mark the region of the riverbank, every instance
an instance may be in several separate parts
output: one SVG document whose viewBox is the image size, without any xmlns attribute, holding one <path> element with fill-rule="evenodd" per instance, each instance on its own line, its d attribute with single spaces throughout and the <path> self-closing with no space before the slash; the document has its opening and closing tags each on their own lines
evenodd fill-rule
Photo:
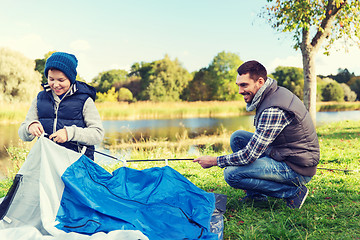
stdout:
<svg viewBox="0 0 360 240">
<path fill-rule="evenodd" d="M 239 200 L 246 195 L 243 191 L 229 187 L 223 179 L 222 169 L 215 167 L 205 170 L 190 161 L 169 162 L 170 166 L 187 178 L 197 186 L 209 192 L 224 194 L 228 195 L 227 208 L 224 218 L 224 239 L 314 239 L 323 240 L 325 235 L 332 239 L 360 239 L 360 224 L 359 220 L 360 212 L 360 175 L 358 171 L 360 151 L 360 121 L 342 121 L 321 126 L 317 128 L 321 151 L 321 159 L 317 173 L 308 185 L 310 193 L 302 209 L 298 210 L 290 210 L 281 199 L 270 198 L 268 203 L 264 205 L 248 204 L 240 204 Z M 122 143 L 128 145 L 116 146 L 125 149 L 131 147 L 131 155 L 128 159 L 184 158 L 192 158 L 202 155 L 219 155 L 231 153 L 228 142 L 230 133 L 225 130 L 212 136 L 198 136 L 196 143 L 199 147 L 190 152 L 186 145 L 195 144 L 184 132 L 179 135 L 176 146 L 166 141 L 153 141 L 155 140 Z M 12 148 L 10 152 L 15 163 L 15 167 L 20 165 L 25 158 L 26 152 L 22 149 Z M 164 166 L 164 162 L 148 162 L 144 163 L 128 163 L 128 167 L 139 169 Z M 0 197 L 4 195 L 9 188 L 11 181 L 7 180 L 0 182 Z M 110 172 L 117 168 L 122 166 L 122 163 L 111 162 L 104 167 Z M 13 173 L 18 172 L 15 168 Z"/>
<path fill-rule="evenodd" d="M 102 120 L 126 120 L 149 119 L 164 119 L 181 118 L 204 117 L 235 116 L 245 115 L 249 114 L 246 110 L 246 105 L 244 101 L 231 101 L 227 102 L 219 101 L 211 101 L 209 102 L 169 102 L 163 103 L 145 102 L 125 103 L 127 102 L 117 103 L 112 102 L 106 103 L 96 103 L 97 108 L 101 116 Z M 0 103 L 0 124 L 19 123 L 24 120 L 30 106 L 30 103 Z M 319 102 L 317 105 L 317 111 L 343 111 L 360 110 L 360 101 L 356 102 Z"/>
</svg>

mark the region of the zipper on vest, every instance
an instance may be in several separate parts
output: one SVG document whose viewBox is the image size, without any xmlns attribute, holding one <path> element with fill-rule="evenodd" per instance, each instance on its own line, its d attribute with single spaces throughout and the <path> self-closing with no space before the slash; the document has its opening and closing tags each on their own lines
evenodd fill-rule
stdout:
<svg viewBox="0 0 360 240">
<path fill-rule="evenodd" d="M 57 130 L 56 131 L 57 125 L 58 111 L 58 105 L 59 107 L 60 101 L 59 104 L 55 104 L 57 103 L 55 101 L 54 108 L 54 112 L 55 116 L 53 128 L 53 132 L 54 134 Z"/>
<path fill-rule="evenodd" d="M 57 127 L 58 113 L 59 106 L 64 98 L 68 95 L 70 95 L 71 90 L 71 86 L 70 89 L 70 91 L 69 89 L 61 99 L 59 98 L 60 100 L 58 104 L 57 105 L 55 98 L 54 101 L 54 112 L 55 116 L 53 129 L 53 133 L 55 133 L 57 131 Z"/>
</svg>

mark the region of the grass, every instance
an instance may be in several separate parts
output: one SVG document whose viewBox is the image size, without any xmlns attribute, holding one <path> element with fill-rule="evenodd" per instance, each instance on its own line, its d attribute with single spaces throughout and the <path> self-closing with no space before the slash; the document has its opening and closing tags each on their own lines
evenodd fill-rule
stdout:
<svg viewBox="0 0 360 240">
<path fill-rule="evenodd" d="M 207 191 L 228 195 L 227 209 L 224 218 L 224 239 L 338 239 L 360 239 L 360 173 L 355 171 L 325 170 L 329 169 L 358 170 L 360 161 L 360 121 L 343 121 L 322 126 L 317 129 L 321 151 L 321 159 L 319 167 L 317 173 L 308 185 L 310 194 L 301 210 L 290 210 L 281 199 L 270 198 L 269 203 L 264 205 L 248 204 L 241 204 L 239 200 L 246 195 L 243 191 L 229 187 L 223 179 L 222 169 L 215 167 L 205 170 L 190 161 L 170 162 L 168 164 L 199 187 Z M 131 143 L 120 143 L 112 148 L 112 151 L 124 150 L 130 159 L 183 158 L 190 158 L 202 155 L 218 155 L 230 153 L 230 149 L 228 144 L 229 132 L 224 130 L 212 136 L 199 136 L 195 139 L 189 139 L 185 133 L 179 135 L 176 144 L 165 140 L 142 140 Z M 146 163 L 128 163 L 128 167 L 143 169 L 155 166 L 159 167 L 164 166 L 164 162 L 150 162 Z M 16 162 L 23 161 L 24 155 L 22 149 L 14 150 L 11 155 Z M 0 196 L 4 194 L 8 188 L 10 180 L 0 182 Z M 110 171 L 122 166 L 121 162 L 104 166 Z M 195 143 L 201 147 L 189 152 L 189 146 Z"/>
<path fill-rule="evenodd" d="M 200 117 L 209 117 L 225 115 L 227 116 L 232 115 L 242 115 L 246 114 L 245 103 L 242 101 L 225 102 L 217 101 L 212 101 L 210 102 L 146 102 L 124 103 L 97 103 L 96 105 L 100 114 L 104 120 L 137 119 L 154 119 L 177 118 Z"/>
<path fill-rule="evenodd" d="M 244 101 L 218 101 L 202 102 L 197 102 L 137 102 L 133 103 L 119 102 L 114 102 L 96 103 L 97 108 L 103 120 L 154 119 L 184 118 L 197 117 L 233 116 L 236 116 L 248 114 L 246 111 L 246 106 Z M 30 103 L 0 103 L 0 123 L 19 123 L 23 121 L 30 106 Z M 360 110 L 360 102 L 322 102 L 317 104 L 317 111 L 335 111 L 356 110 Z"/>
<path fill-rule="evenodd" d="M 30 106 L 30 103 L 6 103 L 0 102 L 0 123 L 8 124 L 11 123 L 18 123 L 24 120 Z"/>
<path fill-rule="evenodd" d="M 322 103 L 317 103 L 317 111 L 325 112 L 328 111 L 343 111 L 356 110 L 360 110 L 360 103 L 358 102 L 320 102 Z"/>
</svg>

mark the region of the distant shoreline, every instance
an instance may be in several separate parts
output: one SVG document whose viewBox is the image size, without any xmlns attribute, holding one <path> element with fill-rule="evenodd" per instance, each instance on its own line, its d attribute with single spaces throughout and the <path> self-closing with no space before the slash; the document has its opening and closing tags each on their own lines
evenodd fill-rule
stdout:
<svg viewBox="0 0 360 240">
<path fill-rule="evenodd" d="M 208 117 L 231 116 L 238 116 L 255 114 L 246 111 L 246 104 L 242 101 L 210 101 L 208 102 L 161 102 L 157 103 L 153 102 L 137 102 L 133 103 L 119 102 L 110 102 L 96 103 L 97 108 L 101 116 L 102 120 L 128 120 L 151 119 L 191 118 L 192 117 Z M 30 106 L 30 103 L 2 103 L 0 106 L 0 124 L 19 124 L 24 120 Z M 317 104 L 317 111 L 321 112 L 340 111 L 349 111 L 360 110 L 360 101 L 355 102 L 321 102 Z"/>
</svg>

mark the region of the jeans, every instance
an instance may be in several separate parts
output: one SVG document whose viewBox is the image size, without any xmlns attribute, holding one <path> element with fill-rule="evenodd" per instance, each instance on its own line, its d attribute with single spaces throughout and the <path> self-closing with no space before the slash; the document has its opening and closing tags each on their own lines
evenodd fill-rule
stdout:
<svg viewBox="0 0 360 240">
<path fill-rule="evenodd" d="M 224 169 L 224 179 L 231 187 L 246 190 L 248 197 L 261 196 L 269 196 L 277 198 L 288 198 L 294 196 L 298 191 L 300 186 L 304 185 L 310 181 L 311 177 L 301 175 L 292 170 L 285 162 L 280 162 L 273 159 L 265 153 L 256 160 L 250 164 L 242 166 L 229 166 Z M 237 152 L 246 146 L 253 134 L 249 132 L 241 130 L 238 130 L 232 134 L 230 141 L 230 145 L 233 152 Z"/>
</svg>

